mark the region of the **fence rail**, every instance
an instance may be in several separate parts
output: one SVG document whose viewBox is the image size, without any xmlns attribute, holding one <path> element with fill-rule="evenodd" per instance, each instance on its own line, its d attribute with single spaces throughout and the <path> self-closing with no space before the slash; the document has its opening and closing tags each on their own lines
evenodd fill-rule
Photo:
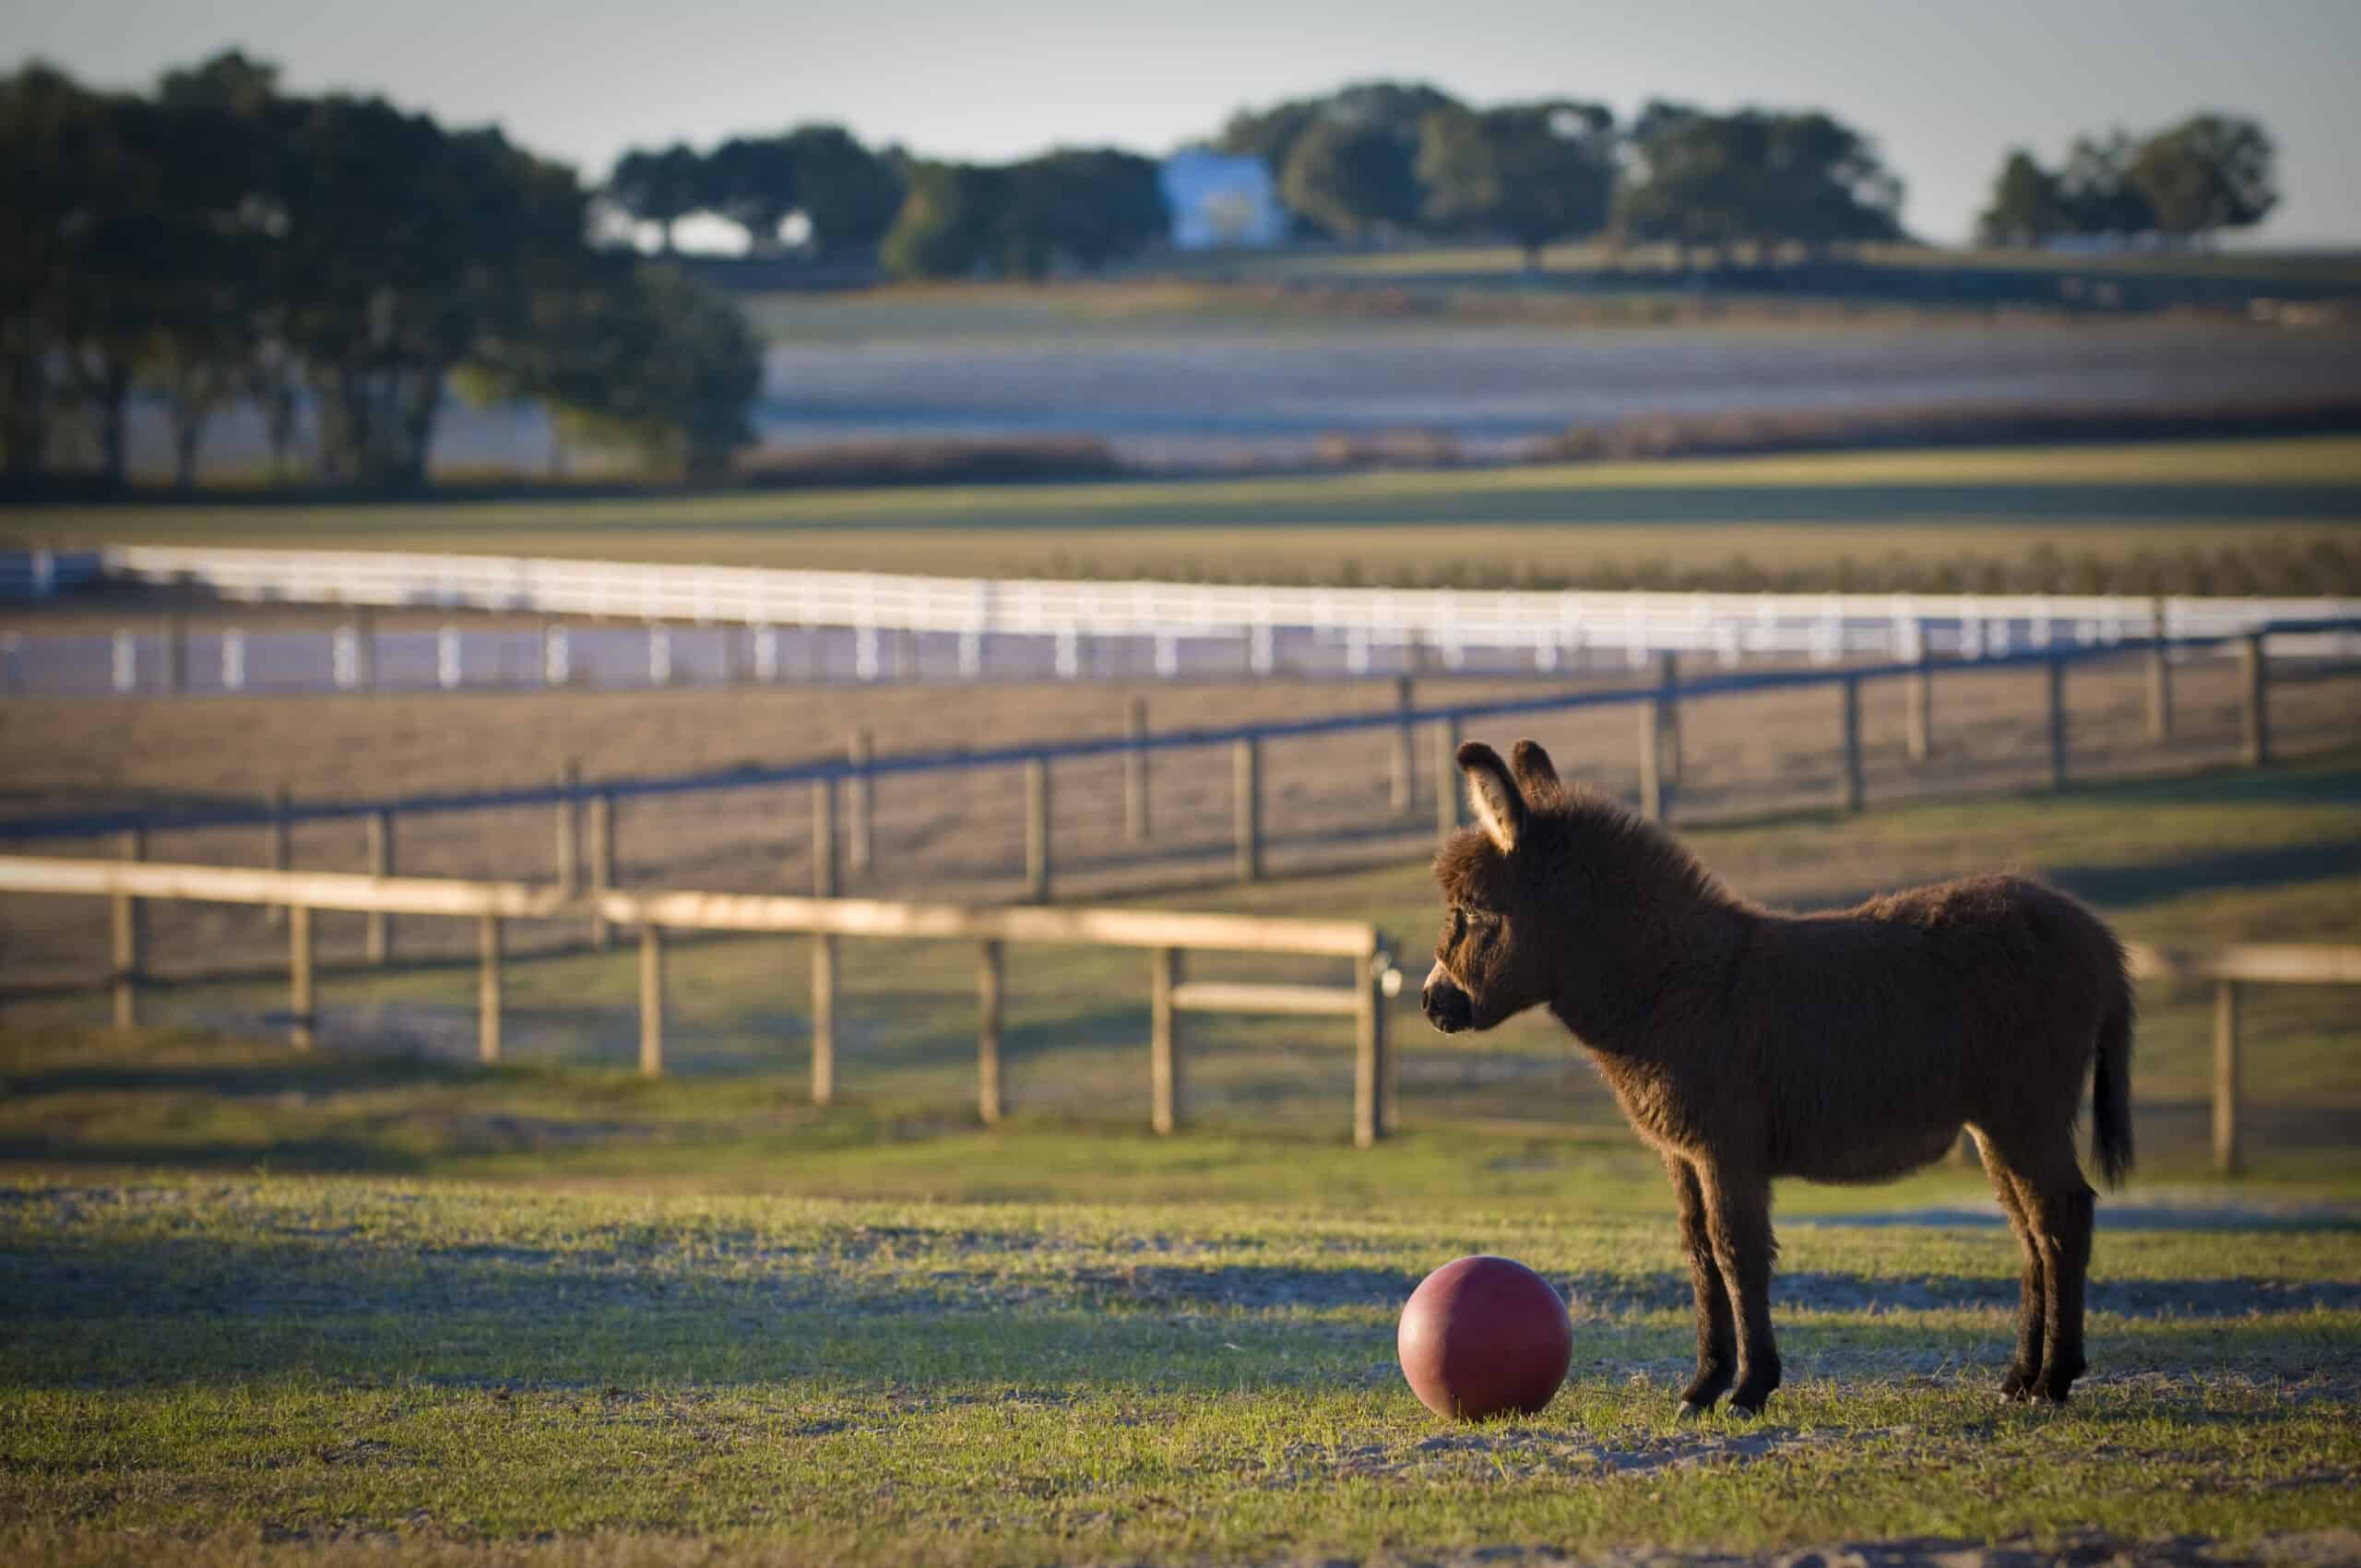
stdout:
<svg viewBox="0 0 2361 1568">
<path fill-rule="evenodd" d="M 1112 909 L 990 907 L 675 891 L 574 893 L 548 885 L 279 872 L 195 865 L 0 856 L 0 892 L 103 897 L 113 904 L 112 990 L 117 1028 L 136 1027 L 143 978 L 138 901 L 149 899 L 262 905 L 286 909 L 290 937 L 290 1041 L 301 1051 L 314 1045 L 316 981 L 311 916 L 316 910 L 473 918 L 480 927 L 479 1057 L 500 1057 L 504 921 L 598 917 L 640 931 L 640 1069 L 656 1076 L 663 1068 L 664 933 L 669 931 L 793 933 L 813 938 L 812 1098 L 824 1106 L 835 1098 L 836 944 L 840 938 L 974 941 L 980 944 L 978 1106 L 985 1123 L 1001 1120 L 1002 945 L 1008 942 L 1145 948 L 1151 953 L 1151 1126 L 1169 1133 L 1180 1122 L 1178 1015 L 1194 1012 L 1353 1016 L 1357 1025 L 1353 1131 L 1362 1147 L 1383 1136 L 1388 1121 L 1383 1000 L 1401 985 L 1378 928 L 1363 922 Z M 1180 954 L 1192 949 L 1349 958 L 1357 972 L 1349 987 L 1177 981 Z"/>
<path fill-rule="evenodd" d="M 479 1056 L 492 1062 L 501 1054 L 503 921 L 598 915 L 640 930 L 640 1068 L 653 1076 L 663 1072 L 664 932 L 688 931 L 801 934 L 813 937 L 813 1100 L 825 1106 L 836 1094 L 836 943 L 839 938 L 973 941 L 980 944 L 978 1110 L 987 1123 L 1002 1119 L 1003 944 L 1009 942 L 1145 947 L 1151 955 L 1151 1127 L 1163 1134 L 1180 1123 L 1180 1014 L 1210 1013 L 1350 1016 L 1357 1021 L 1353 1131 L 1362 1147 L 1379 1140 L 1394 1119 L 1384 1004 L 1403 984 L 1379 928 L 1363 922 L 1112 909 L 991 907 L 670 891 L 569 893 L 560 886 L 0 855 L 0 892 L 109 897 L 114 908 L 112 987 L 117 1028 L 136 1027 L 143 980 L 137 903 L 145 898 L 266 905 L 287 909 L 290 938 L 290 1041 L 301 1051 L 314 1045 L 316 987 L 311 915 L 316 909 L 475 919 L 480 925 Z M 2212 981 L 2215 988 L 2213 1149 L 2217 1169 L 2238 1169 L 2241 1085 L 2237 988 L 2256 984 L 2361 984 L 2361 945 L 2238 944 L 2197 950 L 2132 944 L 2127 950 L 2135 978 L 2153 982 Z M 1356 976 L 1347 987 L 1181 980 L 1180 955 L 1193 949 L 1349 958 Z"/>
<path fill-rule="evenodd" d="M 1306 719 L 1156 731 L 1130 723 L 1123 733 L 1075 740 L 951 751 L 872 755 L 858 736 L 850 755 L 690 775 L 583 779 L 570 774 L 553 784 L 329 802 L 264 798 L 191 810 L 122 810 L 53 814 L 0 821 L 0 843 L 212 827 L 265 826 L 278 834 L 293 823 L 357 819 L 384 824 L 398 814 L 469 812 L 539 806 L 600 811 L 622 800 L 798 785 L 813 786 L 816 810 L 834 827 L 837 790 L 850 788 L 858 804 L 879 778 L 1019 767 L 1028 774 L 1028 819 L 1046 833 L 1050 764 L 1121 755 L 1138 766 L 1157 753 L 1218 747 L 1238 751 L 1240 864 L 1250 870 L 1258 864 L 1260 747 L 1281 741 L 1375 730 L 1394 730 L 1403 751 L 1421 726 L 1448 738 L 1470 721 L 1617 707 L 1640 707 L 1649 737 L 1643 749 L 1644 806 L 1650 815 L 1664 815 L 1662 785 L 1648 783 L 1667 757 L 1678 774 L 1678 705 L 1690 700 L 1827 686 L 1847 693 L 1845 805 L 1861 807 L 1857 694 L 1864 682 L 1911 681 L 1913 755 L 1923 755 L 1931 724 L 1925 693 L 1935 676 L 2043 668 L 2051 671 L 2048 738 L 2054 772 L 2062 782 L 2068 744 L 2063 674 L 2077 663 L 2138 652 L 2150 656 L 2151 728 L 2160 740 L 2170 729 L 2171 655 L 2231 647 L 2245 669 L 2246 761 L 2259 766 L 2269 759 L 2270 645 L 2286 637 L 2361 635 L 2361 619 L 2341 622 L 2275 623 L 2243 635 L 2129 639 L 2121 644 L 2030 650 L 1964 663 L 1935 660 L 1925 649 L 1912 662 L 1731 672 L 1685 679 L 1670 658 L 1659 661 L 1656 683 L 1420 707 L 1411 703 L 1406 682 L 1394 707 Z M 1456 791 L 1441 790 L 1440 806 L 1455 810 Z"/>
<path fill-rule="evenodd" d="M 1881 594 L 1755 594 L 1370 588 L 999 579 L 419 553 L 123 546 L 96 552 L 96 575 L 110 583 L 188 588 L 231 601 L 499 612 L 647 622 L 645 655 L 587 659 L 565 624 L 544 627 L 536 647 L 503 648 L 501 682 L 564 685 L 634 671 L 635 683 L 658 686 L 699 679 L 777 681 L 789 673 L 781 629 L 800 631 L 803 676 L 863 682 L 929 674 L 972 681 L 994 672 L 1034 676 L 1272 674 L 1287 669 L 1368 676 L 1436 665 L 1452 671 L 1501 661 L 1546 672 L 1606 659 L 1639 668 L 1656 653 L 1709 656 L 1730 667 L 1750 659 L 1964 659 L 2150 637 L 2237 636 L 2269 624 L 2361 620 L 2361 599 Z M 255 673 L 257 684 L 450 690 L 489 680 L 469 674 L 468 639 L 455 627 L 401 644 L 403 673 L 380 671 L 379 633 L 353 627 L 305 640 L 314 681 Z M 257 662 L 291 657 L 238 633 L 223 636 L 212 662 L 221 678 L 195 685 L 185 646 L 154 655 L 166 692 L 245 689 Z M 676 659 L 670 627 L 679 623 L 744 629 L 693 669 Z M 87 557 L 43 559 L 37 552 L 15 576 L 55 592 L 89 577 Z M 106 690 L 142 690 L 139 640 L 123 633 L 111 645 Z M 2354 652 L 2348 638 L 2287 646 L 2282 653 Z"/>
</svg>

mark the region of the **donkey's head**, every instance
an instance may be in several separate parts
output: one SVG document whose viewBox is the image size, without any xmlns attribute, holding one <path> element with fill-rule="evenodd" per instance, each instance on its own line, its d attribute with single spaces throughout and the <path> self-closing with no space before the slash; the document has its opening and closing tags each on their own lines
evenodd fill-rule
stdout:
<svg viewBox="0 0 2361 1568">
<path fill-rule="evenodd" d="M 1551 1000 L 1560 987 L 1555 931 L 1561 912 L 1552 898 L 1565 794 L 1547 754 L 1532 741 L 1519 741 L 1513 750 L 1513 771 L 1489 744 L 1468 742 L 1456 753 L 1478 827 L 1454 835 L 1437 854 L 1434 871 L 1446 908 L 1432 968 L 1422 991 L 1422 1007 L 1434 1027 L 1446 1033 L 1489 1028 L 1528 1007 Z"/>
</svg>

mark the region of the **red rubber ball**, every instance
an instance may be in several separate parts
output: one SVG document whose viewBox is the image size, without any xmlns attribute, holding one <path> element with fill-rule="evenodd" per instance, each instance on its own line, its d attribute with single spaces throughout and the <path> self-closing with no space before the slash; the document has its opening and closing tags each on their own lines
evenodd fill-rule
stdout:
<svg viewBox="0 0 2361 1568">
<path fill-rule="evenodd" d="M 1530 1415 L 1546 1408 L 1565 1378 L 1572 1358 L 1572 1328 L 1565 1303 L 1547 1280 L 1519 1262 L 1496 1256 L 1476 1255 L 1456 1259 L 1430 1274 L 1413 1292 L 1401 1315 L 1397 1336 L 1398 1361 L 1412 1390 L 1428 1408 L 1445 1418 L 1476 1420 L 1512 1411 Z"/>
</svg>

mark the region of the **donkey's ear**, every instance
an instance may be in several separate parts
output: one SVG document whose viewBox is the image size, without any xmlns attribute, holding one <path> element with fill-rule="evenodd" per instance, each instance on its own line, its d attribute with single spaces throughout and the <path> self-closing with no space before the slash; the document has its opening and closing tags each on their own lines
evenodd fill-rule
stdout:
<svg viewBox="0 0 2361 1568">
<path fill-rule="evenodd" d="M 1560 778 L 1546 751 L 1536 742 L 1529 739 L 1519 739 L 1512 749 L 1513 775 L 1528 794 L 1537 790 L 1560 788 Z"/>
<path fill-rule="evenodd" d="M 1470 741 L 1460 747 L 1455 757 L 1466 779 L 1471 806 L 1486 834 L 1503 854 L 1513 852 L 1525 827 L 1527 810 L 1525 801 L 1505 765 L 1491 746 Z"/>
</svg>

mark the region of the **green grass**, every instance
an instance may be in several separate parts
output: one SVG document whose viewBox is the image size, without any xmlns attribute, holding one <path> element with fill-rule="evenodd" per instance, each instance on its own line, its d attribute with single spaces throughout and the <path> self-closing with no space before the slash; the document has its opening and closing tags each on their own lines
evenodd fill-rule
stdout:
<svg viewBox="0 0 2361 1568">
<path fill-rule="evenodd" d="M 1219 481 L 924 487 L 616 499 L 340 505 L 28 506 L 0 514 L 0 541 L 78 546 L 119 542 L 427 550 L 905 571 L 1362 581 L 1498 576 L 1610 582 L 1647 570 L 1825 571 L 1892 563 L 1952 564 L 1969 587 L 1986 568 L 2014 570 L 2043 549 L 2110 562 L 2273 543 L 2288 551 L 2351 544 L 2361 508 L 2361 438 L 2327 437 L 2057 447 L 1854 453 Z"/>
<path fill-rule="evenodd" d="M 373 1561 L 1082 1562 L 1415 1555 L 1493 1545 L 1765 1549 L 1868 1537 L 2047 1538 L 2094 1528 L 2134 1540 L 2192 1533 L 2235 1542 L 2345 1523 L 2361 1448 L 2351 1355 L 2361 1344 L 2361 1235 L 2345 1223 L 2248 1232 L 2131 1221 L 2102 1229 L 2090 1348 L 2098 1372 L 2063 1413 L 1999 1406 L 2013 1249 L 1997 1229 L 1789 1225 L 1781 1333 L 1790 1380 L 1761 1424 L 1670 1419 L 1689 1331 L 1667 1222 L 1601 1212 L 1577 1189 L 1543 1206 L 1302 1213 L 1269 1202 L 1239 1207 L 973 1206 L 571 1194 L 241 1179 L 6 1189 L 0 1217 L 9 1330 L 0 1350 L 0 1510 L 21 1561 L 172 1552 L 177 1561 L 270 1562 L 370 1546 Z M 1442 1259 L 1478 1247 L 1526 1258 L 1572 1294 L 1577 1339 L 1570 1386 L 1541 1417 L 1454 1431 L 1417 1407 L 1391 1363 L 1393 1316 L 1411 1282 Z"/>
</svg>

